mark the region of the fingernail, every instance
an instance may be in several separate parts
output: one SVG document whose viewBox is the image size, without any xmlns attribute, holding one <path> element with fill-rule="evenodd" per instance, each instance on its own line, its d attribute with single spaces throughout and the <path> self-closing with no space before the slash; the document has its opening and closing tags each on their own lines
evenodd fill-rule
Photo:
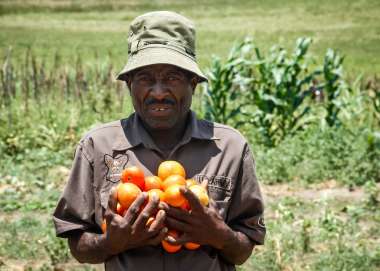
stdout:
<svg viewBox="0 0 380 271">
<path fill-rule="evenodd" d="M 166 239 L 168 241 L 173 243 L 176 242 L 176 239 L 171 236 L 167 236 Z"/>
<path fill-rule="evenodd" d="M 166 210 L 167 208 L 166 204 L 161 202 L 160 202 L 158 206 L 159 209 Z"/>
<path fill-rule="evenodd" d="M 168 228 L 166 227 L 164 227 L 162 231 L 165 233 L 169 232 L 168 231 Z"/>
<path fill-rule="evenodd" d="M 164 216 L 165 215 L 165 211 L 163 210 L 159 210 L 158 213 L 159 216 Z"/>
<path fill-rule="evenodd" d="M 158 202 L 159 201 L 159 197 L 155 194 L 153 194 L 152 199 L 154 202 Z"/>
</svg>

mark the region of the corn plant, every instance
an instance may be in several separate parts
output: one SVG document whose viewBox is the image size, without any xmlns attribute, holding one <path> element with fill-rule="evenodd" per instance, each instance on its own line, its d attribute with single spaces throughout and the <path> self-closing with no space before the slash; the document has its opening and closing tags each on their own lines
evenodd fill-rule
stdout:
<svg viewBox="0 0 380 271">
<path fill-rule="evenodd" d="M 304 127 L 309 121 L 306 117 L 310 110 L 310 105 L 305 105 L 304 100 L 317 90 L 317 87 L 312 88 L 316 76 L 322 73 L 318 70 L 308 72 L 309 63 L 305 57 L 312 39 L 303 38 L 298 40 L 293 55 L 289 57 L 285 49 L 276 46 L 272 48 L 268 56 L 264 56 L 251 39 L 247 39 L 233 48 L 226 63 L 221 63 L 219 59 L 214 60 L 212 67 L 209 73 L 210 83 L 206 89 L 205 110 L 205 117 L 211 120 L 224 123 L 231 123 L 236 127 L 245 124 L 250 124 L 256 127 L 261 134 L 264 142 L 269 146 L 273 146 L 287 135 L 292 134 Z"/>
<path fill-rule="evenodd" d="M 339 121 L 338 115 L 341 110 L 345 105 L 339 97 L 344 90 L 350 90 L 346 83 L 342 78 L 343 74 L 343 69 L 342 65 L 344 58 L 337 52 L 331 49 L 328 49 L 325 55 L 324 60 L 322 71 L 323 71 L 323 82 L 320 86 L 324 97 L 326 97 L 324 104 L 327 113 L 325 119 L 327 123 L 330 127 L 335 126 L 340 124 L 340 119 Z"/>
<path fill-rule="evenodd" d="M 376 76 L 374 76 L 374 78 L 368 81 L 365 87 L 365 88 L 368 92 L 368 96 L 373 107 L 373 114 L 378 123 L 378 126 L 380 126 L 380 79 Z"/>
<path fill-rule="evenodd" d="M 310 104 L 305 103 L 306 99 L 314 92 L 318 90 L 313 83 L 317 76 L 321 73 L 319 70 L 309 71 L 309 66 L 310 62 L 306 54 L 307 54 L 311 40 L 310 38 L 301 38 L 297 40 L 293 54 L 289 56 L 286 50 L 277 46 L 272 47 L 268 56 L 264 56 L 257 46 L 254 49 L 254 54 L 252 80 L 249 93 L 245 96 L 251 106 L 248 107 L 245 113 L 248 122 L 255 126 L 261 133 L 266 144 L 272 146 L 284 139 L 287 135 L 292 134 L 304 128 L 311 120 L 308 116 L 311 108 Z"/>
<path fill-rule="evenodd" d="M 342 66 L 343 58 L 336 51 L 329 49 L 325 55 L 322 67 L 311 68 L 313 60 L 307 54 L 311 42 L 311 38 L 299 38 L 291 55 L 283 48 L 273 45 L 268 54 L 264 54 L 254 43 L 252 39 L 247 39 L 233 47 L 225 64 L 218 59 L 214 59 L 213 64 L 209 73 L 210 83 L 205 89 L 205 117 L 214 121 L 231 124 L 237 127 L 244 125 L 252 125 L 260 132 L 262 141 L 268 146 L 274 146 L 286 137 L 304 129 L 310 123 L 316 121 L 318 117 L 311 113 L 312 106 L 318 101 L 326 111 L 325 118 L 328 125 L 332 126 L 340 124 L 338 114 L 345 105 L 340 97 L 342 92 L 350 89 L 342 77 Z"/>
<path fill-rule="evenodd" d="M 242 113 L 242 104 L 244 101 L 241 97 L 241 92 L 250 81 L 249 74 L 249 60 L 246 53 L 250 53 L 252 45 L 251 41 L 247 39 L 243 42 L 234 46 L 230 52 L 227 60 L 224 64 L 219 58 L 214 57 L 212 63 L 210 70 L 208 73 L 209 83 L 205 87 L 203 92 L 204 96 L 203 102 L 204 106 L 204 117 L 209 120 L 221 123 L 230 123 L 237 127 L 243 123 L 235 121 L 238 115 Z"/>
</svg>

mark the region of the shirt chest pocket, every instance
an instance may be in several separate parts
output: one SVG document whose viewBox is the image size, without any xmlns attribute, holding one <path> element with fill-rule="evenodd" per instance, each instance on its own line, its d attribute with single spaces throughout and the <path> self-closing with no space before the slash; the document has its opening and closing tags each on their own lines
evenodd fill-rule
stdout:
<svg viewBox="0 0 380 271">
<path fill-rule="evenodd" d="M 211 176 L 199 174 L 193 177 L 196 179 L 198 183 L 202 183 L 207 182 L 209 196 L 215 201 L 218 202 L 229 202 L 232 192 L 232 181 L 230 177 L 228 177 L 220 175 L 209 175 Z"/>
</svg>

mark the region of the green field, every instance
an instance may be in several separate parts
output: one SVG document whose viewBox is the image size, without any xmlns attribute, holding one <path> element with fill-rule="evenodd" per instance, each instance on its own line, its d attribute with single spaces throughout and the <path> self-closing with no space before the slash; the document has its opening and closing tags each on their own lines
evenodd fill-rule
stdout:
<svg viewBox="0 0 380 271">
<path fill-rule="evenodd" d="M 1 59 L 0 106 L 0 225 L 3 229 L 0 233 L 0 270 L 102 270 L 102 265 L 81 265 L 73 259 L 64 240 L 55 238 L 51 215 L 67 178 L 76 144 L 83 134 L 97 124 L 125 117 L 133 110 L 125 86 L 116 83 L 113 78 L 126 62 L 127 54 L 126 37 L 129 23 L 136 16 L 148 11 L 159 10 L 174 10 L 191 18 L 196 22 L 198 59 L 204 71 L 210 70 L 213 54 L 225 60 L 233 44 L 248 36 L 253 37 L 257 46 L 265 53 L 275 44 L 293 50 L 297 37 L 311 37 L 313 41 L 309 54 L 315 60 L 311 67 L 320 65 L 328 48 L 333 48 L 344 54 L 344 83 L 351 87 L 336 100 L 341 108 L 339 125 L 327 127 L 324 121 L 323 105 L 308 101 L 313 107 L 311 114 L 316 120 L 305 129 L 285 138 L 278 145 L 269 147 L 260 141 L 258 128 L 247 125 L 241 127 L 241 131 L 248 139 L 255 155 L 258 173 L 265 197 L 268 232 L 265 245 L 257 248 L 248 261 L 239 270 L 317 271 L 321 270 L 356 270 L 365 271 L 380 270 L 380 176 L 378 168 L 380 161 L 380 0 L 350 1 L 309 1 L 293 0 L 285 2 L 272 0 L 242 1 L 176 1 L 172 0 L 152 1 L 108 1 L 0 0 L 0 55 Z M 195 96 L 193 109 L 201 116 L 204 112 L 201 89 Z"/>
<path fill-rule="evenodd" d="M 298 36 L 308 36 L 314 39 L 313 53 L 320 58 L 329 47 L 339 49 L 346 57 L 347 71 L 354 76 L 360 73 L 371 75 L 380 73 L 380 64 L 378 60 L 380 53 L 380 24 L 378 18 L 380 4 L 377 0 L 355 1 L 309 1 L 293 0 L 284 2 L 272 0 L 264 1 L 131 1 L 124 2 L 120 1 L 60 1 L 58 5 L 55 1 L 9 1 L 1 0 L 0 5 L 0 51 L 2 55 L 9 46 L 13 46 L 15 57 L 22 58 L 25 48 L 31 46 L 38 56 L 46 56 L 48 60 L 58 50 L 65 58 L 77 53 L 81 54 L 87 63 L 91 63 L 96 52 L 101 59 L 110 51 L 115 66 L 121 68 L 126 59 L 126 35 L 129 23 L 134 17 L 145 12 L 155 10 L 175 10 L 193 19 L 196 23 L 198 36 L 198 57 L 202 67 L 207 67 L 213 54 L 224 57 L 234 42 L 247 36 L 253 36 L 261 48 L 268 48 L 275 43 L 290 48 Z"/>
</svg>

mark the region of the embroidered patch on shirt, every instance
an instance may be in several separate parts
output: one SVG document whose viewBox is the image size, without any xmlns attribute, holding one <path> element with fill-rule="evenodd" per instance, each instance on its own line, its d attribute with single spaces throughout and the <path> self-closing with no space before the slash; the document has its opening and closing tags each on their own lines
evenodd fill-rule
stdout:
<svg viewBox="0 0 380 271">
<path fill-rule="evenodd" d="M 119 154 L 115 157 L 110 156 L 112 155 L 105 154 L 104 157 L 104 161 L 107 167 L 107 171 L 106 178 L 109 181 L 114 182 L 118 182 L 120 179 L 121 173 L 125 167 L 129 159 L 128 155 L 126 154 Z"/>
<path fill-rule="evenodd" d="M 231 178 L 223 176 L 217 175 L 219 176 L 209 176 L 198 174 L 199 175 L 195 175 L 194 178 L 198 183 L 202 183 L 205 179 L 207 179 L 207 183 L 209 188 L 214 188 L 223 190 L 227 191 L 231 191 L 232 186 L 232 182 Z"/>
</svg>

